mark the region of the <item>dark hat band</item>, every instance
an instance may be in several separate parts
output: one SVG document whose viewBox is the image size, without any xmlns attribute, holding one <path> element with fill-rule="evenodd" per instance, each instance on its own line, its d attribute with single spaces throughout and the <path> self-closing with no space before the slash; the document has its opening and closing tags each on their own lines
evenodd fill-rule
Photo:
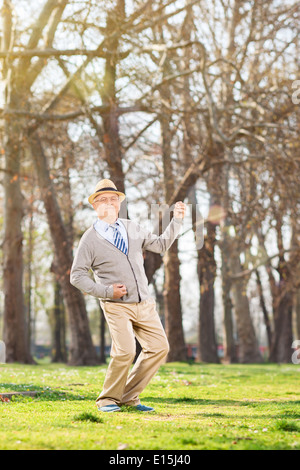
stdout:
<svg viewBox="0 0 300 470">
<path fill-rule="evenodd" d="M 107 190 L 112 191 L 118 192 L 118 190 L 114 188 L 110 187 L 106 187 L 101 189 L 100 189 L 95 192 L 97 193 L 103 191 L 109 191 Z"/>
</svg>

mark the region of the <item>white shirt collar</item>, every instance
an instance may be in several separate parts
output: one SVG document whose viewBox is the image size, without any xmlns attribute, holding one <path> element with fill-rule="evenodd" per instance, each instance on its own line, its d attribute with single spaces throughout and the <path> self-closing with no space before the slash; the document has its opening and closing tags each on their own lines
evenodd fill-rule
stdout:
<svg viewBox="0 0 300 470">
<path fill-rule="evenodd" d="M 109 228 L 110 227 L 114 225 L 115 224 L 119 225 L 119 220 L 118 218 L 114 224 L 110 224 L 106 222 L 105 221 L 98 218 L 97 221 L 97 223 L 102 230 L 106 232 Z"/>
</svg>

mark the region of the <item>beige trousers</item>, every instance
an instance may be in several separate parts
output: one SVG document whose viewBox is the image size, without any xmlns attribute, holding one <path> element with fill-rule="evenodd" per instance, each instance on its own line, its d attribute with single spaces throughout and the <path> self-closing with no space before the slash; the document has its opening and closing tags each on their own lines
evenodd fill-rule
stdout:
<svg viewBox="0 0 300 470">
<path fill-rule="evenodd" d="M 109 328 L 112 341 L 111 358 L 104 382 L 103 389 L 97 400 L 97 406 L 104 406 L 110 404 L 137 406 L 140 402 L 139 396 L 164 361 L 169 350 L 169 344 L 157 312 L 154 300 L 148 300 L 138 303 L 100 302 Z M 129 371 L 136 353 L 135 335 L 143 349 L 129 374 Z"/>
</svg>

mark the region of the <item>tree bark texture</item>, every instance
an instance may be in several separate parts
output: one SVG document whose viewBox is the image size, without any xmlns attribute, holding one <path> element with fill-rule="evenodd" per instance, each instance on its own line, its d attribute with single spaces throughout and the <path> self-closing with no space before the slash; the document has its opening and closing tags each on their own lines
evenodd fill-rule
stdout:
<svg viewBox="0 0 300 470">
<path fill-rule="evenodd" d="M 116 95 L 116 72 L 118 61 L 118 56 L 119 38 L 115 35 L 113 38 L 107 41 L 107 48 L 113 52 L 105 61 L 105 67 L 103 84 L 101 92 L 102 104 L 107 107 L 107 111 L 101 115 L 103 124 L 103 143 L 105 155 L 105 159 L 108 164 L 109 169 L 112 179 L 120 191 L 124 192 L 124 175 L 122 165 L 122 147 L 119 132 L 119 123 L 117 110 L 118 106 Z M 106 31 L 107 37 L 114 32 L 118 21 L 121 21 L 125 16 L 125 5 L 123 0 L 118 0 L 115 8 L 107 14 Z"/>
<path fill-rule="evenodd" d="M 92 342 L 85 303 L 82 293 L 76 288 L 70 284 L 70 271 L 72 263 L 72 248 L 70 245 L 67 232 L 63 222 L 48 169 L 45 155 L 41 143 L 37 134 L 33 134 L 30 138 L 32 157 L 34 159 L 42 197 L 47 215 L 48 222 L 55 252 L 55 261 L 53 269 L 60 284 L 68 316 L 70 332 L 69 361 L 70 365 L 93 365 L 99 362 L 97 358 L 95 349 Z"/>
<path fill-rule="evenodd" d="M 293 293 L 291 275 L 290 270 L 286 263 L 282 259 L 277 269 L 280 275 L 280 279 L 279 283 L 275 283 L 273 293 L 273 304 L 274 330 L 270 354 L 270 362 L 288 363 L 291 362 L 292 351 L 291 348 L 293 340 L 292 323 L 293 299 Z"/>
<path fill-rule="evenodd" d="M 63 300 L 61 293 L 60 285 L 55 279 L 54 292 L 54 306 L 52 314 L 51 322 L 52 326 L 52 349 L 51 347 L 52 362 L 67 362 L 66 330 L 65 312 Z"/>
<path fill-rule="evenodd" d="M 179 361 L 184 361 L 187 359 L 187 355 L 182 326 L 182 319 L 180 289 L 180 276 L 179 272 L 180 264 L 178 256 L 178 252 L 177 241 L 175 241 L 164 256 L 165 279 L 164 288 L 164 303 L 165 323 L 165 327 L 170 347 L 170 351 L 167 358 L 168 362 Z"/>
<path fill-rule="evenodd" d="M 198 264 L 197 268 L 200 286 L 200 306 L 198 342 L 199 360 L 203 362 L 215 363 L 219 363 L 219 359 L 217 351 L 217 345 L 215 333 L 214 310 L 214 284 L 216 273 L 216 265 L 214 257 L 215 233 L 215 226 L 209 222 L 207 222 L 207 232 L 202 249 L 198 251 Z"/>
<path fill-rule="evenodd" d="M 3 338 L 6 345 L 6 357 L 7 362 L 33 363 L 30 353 L 25 315 L 25 309 L 23 289 L 23 252 L 22 248 L 23 236 L 21 225 L 23 216 L 23 201 L 20 183 L 20 150 L 22 131 L 21 127 L 15 119 L 11 122 L 5 122 L 5 142 L 4 142 L 6 170 L 4 180 L 5 197 L 4 212 L 4 218 L 5 224 L 4 229 L 3 252 L 3 274 L 4 278 L 3 282 L 4 294 L 4 325 Z"/>
<path fill-rule="evenodd" d="M 165 324 L 166 334 L 168 338 L 170 349 L 167 359 L 169 362 L 186 360 L 187 356 L 182 321 L 182 315 L 180 289 L 180 264 L 178 256 L 178 243 L 177 239 L 165 254 L 163 259 L 164 263 L 165 280 L 164 289 L 164 304 Z M 175 177 L 173 173 L 171 153 L 172 149 L 171 145 L 172 137 L 170 126 L 170 116 L 167 107 L 162 105 L 160 118 L 163 167 L 164 177 L 165 201 L 169 201 L 174 193 L 175 183 Z M 161 96 L 163 100 L 170 101 L 170 91 L 168 85 L 161 88 Z"/>
<path fill-rule="evenodd" d="M 238 361 L 237 353 L 236 348 L 236 343 L 234 334 L 233 315 L 233 305 L 231 297 L 231 293 L 232 283 L 230 278 L 229 261 L 226 254 L 228 251 L 226 247 L 227 243 L 223 237 L 221 251 L 222 249 L 222 294 L 224 313 L 224 359 L 230 363 L 237 363 Z"/>
<path fill-rule="evenodd" d="M 27 124 L 13 115 L 10 119 L 6 117 L 4 128 L 5 171 L 4 185 L 5 197 L 4 217 L 5 223 L 3 248 L 4 252 L 3 266 L 4 272 L 4 338 L 7 349 L 7 362 L 15 361 L 29 363 L 33 362 L 30 352 L 30 347 L 27 336 L 24 305 L 22 248 L 23 236 L 21 226 L 23 216 L 22 199 L 20 180 L 20 155 L 24 130 Z M 36 77 L 45 64 L 42 59 L 31 66 L 31 55 L 21 58 L 17 62 L 7 56 L 3 66 L 2 74 L 5 85 L 5 110 L 28 111 L 28 98 L 31 94 L 30 89 Z M 27 44 L 28 50 L 33 49 L 37 46 L 46 24 L 50 22 L 47 38 L 49 46 L 53 39 L 56 28 L 67 1 L 63 0 L 58 4 L 55 0 L 47 0 L 44 5 L 37 20 L 32 26 Z M 1 43 L 2 52 L 7 53 L 12 50 L 14 43 L 13 17 L 12 4 L 9 0 L 4 0 L 2 12 L 3 24 L 3 39 Z M 52 15 L 54 9 L 56 13 Z"/>
<path fill-rule="evenodd" d="M 288 291 L 282 298 L 279 303 L 278 307 L 275 312 L 274 319 L 274 331 L 273 340 L 270 353 L 270 361 L 278 363 L 291 363 L 292 350 L 291 348 L 293 340 L 292 325 L 292 310 L 293 306 L 292 297 L 292 293 Z"/>
<path fill-rule="evenodd" d="M 242 277 L 234 280 L 232 285 L 233 299 L 236 320 L 238 337 L 238 355 L 240 363 L 261 363 L 262 360 L 250 313 L 248 297 L 246 292 L 247 288 L 248 278 Z M 236 274 L 242 270 L 239 255 L 239 251 L 233 239 L 231 243 L 232 243 L 230 259 L 231 273 Z"/>
</svg>

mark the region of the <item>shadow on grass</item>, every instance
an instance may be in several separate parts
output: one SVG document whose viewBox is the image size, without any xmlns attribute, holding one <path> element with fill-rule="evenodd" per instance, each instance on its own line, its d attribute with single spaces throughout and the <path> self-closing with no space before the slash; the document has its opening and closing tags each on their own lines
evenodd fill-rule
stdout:
<svg viewBox="0 0 300 470">
<path fill-rule="evenodd" d="M 21 395 L 13 395 L 12 397 L 13 401 L 20 401 L 23 399 L 29 400 L 27 399 L 32 398 L 33 400 L 44 401 L 51 401 L 70 400 L 68 401 L 96 400 L 95 393 L 88 392 L 84 391 L 78 391 L 78 393 L 74 393 L 73 391 L 66 391 L 62 389 L 52 389 L 49 387 L 30 384 L 3 384 L 3 382 L 0 386 L 0 395 L 4 396 L 8 394 L 27 392 L 37 392 L 35 397 L 24 397 Z"/>
<path fill-rule="evenodd" d="M 188 404 L 197 406 L 206 405 L 229 406 L 239 406 L 244 402 L 238 400 L 218 399 L 205 399 L 197 398 L 197 399 L 189 397 L 172 398 L 168 397 L 169 398 L 145 396 L 142 400 L 148 400 L 154 403 L 160 403 L 168 405 L 173 404 Z"/>
<path fill-rule="evenodd" d="M 145 396 L 143 399 L 152 403 L 160 403 L 168 405 L 180 405 L 184 404 L 196 406 L 213 406 L 222 407 L 233 406 L 255 408 L 261 408 L 270 407 L 270 405 L 278 406 L 286 408 L 286 411 L 281 409 L 282 417 L 291 417 L 291 415 L 295 418 L 300 418 L 300 409 L 298 413 L 292 408 L 296 405 L 300 405 L 300 400 L 295 400 L 277 401 L 272 399 L 268 400 L 257 401 L 222 399 L 206 399 L 186 397 L 172 398 L 168 398 Z M 289 406 L 293 409 L 288 410 Z"/>
<path fill-rule="evenodd" d="M 214 411 L 205 411 L 205 407 L 213 406 L 221 408 L 222 407 L 256 408 L 260 411 L 265 410 L 275 414 L 269 416 L 270 418 L 293 419 L 300 419 L 300 409 L 295 409 L 295 405 L 300 405 L 300 400 L 291 400 L 279 401 L 270 399 L 258 401 L 229 399 L 213 399 L 195 398 L 183 396 L 179 398 L 144 396 L 142 401 L 148 402 L 154 405 L 155 403 L 165 405 L 166 407 L 174 405 L 176 406 L 189 405 L 203 408 L 196 411 L 198 415 L 209 417 L 230 417 L 226 412 Z M 32 391 L 37 392 L 35 397 L 31 398 L 20 395 L 15 395 L 12 401 L 20 401 L 30 399 L 36 401 L 91 401 L 95 402 L 96 396 L 94 392 L 81 389 L 77 391 L 73 389 L 77 386 L 83 386 L 83 384 L 71 384 L 72 389 L 65 390 L 69 386 L 62 387 L 57 389 L 48 387 L 31 384 L 8 384 L 0 383 L 0 395 L 7 393 L 22 392 Z M 275 408 L 270 410 L 270 405 Z"/>
<path fill-rule="evenodd" d="M 235 420 L 245 418 L 258 419 L 267 418 L 278 423 L 282 423 L 288 427 L 295 432 L 300 432 L 300 425 L 290 420 L 300 420 L 300 409 L 295 410 L 295 404 L 300 405 L 300 400 L 291 400 L 283 402 L 270 400 L 258 401 L 251 401 L 220 399 L 196 399 L 188 397 L 174 398 L 149 397 L 142 398 L 153 405 L 156 403 L 161 403 L 167 407 L 169 405 L 181 405 L 185 404 L 194 406 L 193 414 L 199 418 L 217 418 L 235 421 Z M 257 408 L 257 411 L 252 410 L 247 413 L 232 414 L 230 409 L 224 409 L 227 407 L 239 407 L 241 411 L 246 408 Z M 220 410 L 210 411 L 207 407 L 212 406 Z M 285 409 L 282 409 L 283 405 Z"/>
</svg>

